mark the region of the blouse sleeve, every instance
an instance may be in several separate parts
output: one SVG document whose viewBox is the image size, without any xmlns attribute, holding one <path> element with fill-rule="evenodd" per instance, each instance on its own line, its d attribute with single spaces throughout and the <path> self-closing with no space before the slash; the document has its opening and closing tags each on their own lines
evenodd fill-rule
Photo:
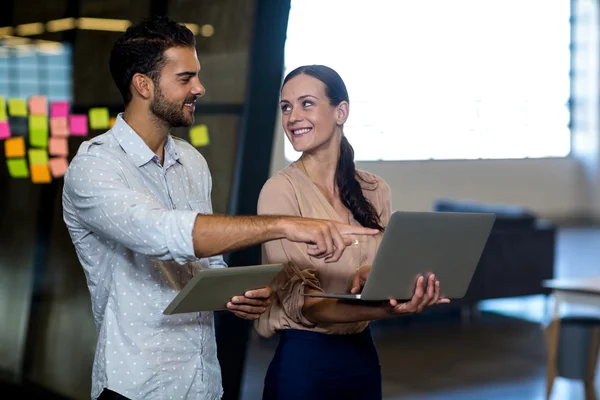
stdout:
<svg viewBox="0 0 600 400">
<path fill-rule="evenodd" d="M 284 271 L 275 280 L 273 287 L 274 294 L 278 299 L 284 312 L 291 320 L 300 325 L 313 328 L 314 324 L 304 317 L 302 311 L 304 303 L 305 286 L 322 292 L 316 269 L 307 253 L 307 244 L 293 242 L 283 239 L 268 242 L 263 244 L 263 262 L 268 264 L 279 263 L 284 264 Z M 257 211 L 258 215 L 274 215 L 301 216 L 298 200 L 291 182 L 284 175 L 276 175 L 265 184 L 259 197 Z"/>
<path fill-rule="evenodd" d="M 379 180 L 379 185 L 381 185 L 380 190 L 379 198 L 380 198 L 381 215 L 380 220 L 383 226 L 386 227 L 388 223 L 391 216 L 392 202 L 391 189 L 389 185 L 382 179 Z"/>
</svg>

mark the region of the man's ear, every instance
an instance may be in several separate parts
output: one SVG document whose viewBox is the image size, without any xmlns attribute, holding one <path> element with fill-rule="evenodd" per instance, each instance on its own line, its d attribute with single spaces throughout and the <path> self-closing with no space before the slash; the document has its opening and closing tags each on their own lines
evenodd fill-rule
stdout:
<svg viewBox="0 0 600 400">
<path fill-rule="evenodd" d="M 137 73 L 133 77 L 131 83 L 132 89 L 132 94 L 136 94 L 143 98 L 147 100 L 151 97 L 154 92 L 154 84 L 152 80 L 146 75 Z"/>
<path fill-rule="evenodd" d="M 336 108 L 336 122 L 339 126 L 343 125 L 346 121 L 348 117 L 349 113 L 349 106 L 348 102 L 344 101 L 342 101 Z"/>
</svg>

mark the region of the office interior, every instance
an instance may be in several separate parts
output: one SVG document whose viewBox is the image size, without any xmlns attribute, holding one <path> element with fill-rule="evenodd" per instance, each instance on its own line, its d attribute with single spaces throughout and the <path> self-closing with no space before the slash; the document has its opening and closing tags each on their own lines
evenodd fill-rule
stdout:
<svg viewBox="0 0 600 400">
<path fill-rule="evenodd" d="M 431 0 L 379 0 L 351 2 L 340 0 L 66 0 L 21 2 L 4 0 L 0 14 L 0 139 L 1 224 L 0 271 L 0 390 L 12 398 L 89 399 L 96 336 L 85 278 L 62 218 L 61 195 L 64 170 L 82 142 L 106 131 L 124 106 L 107 68 L 111 45 L 128 26 L 147 16 L 161 14 L 187 25 L 194 33 L 206 95 L 197 101 L 195 126 L 175 129 L 171 133 L 191 142 L 206 159 L 213 177 L 212 201 L 215 214 L 253 215 L 261 186 L 271 176 L 298 157 L 283 134 L 278 103 L 282 76 L 298 65 L 318 63 L 335 68 L 345 80 L 351 95 L 351 116 L 344 131 L 354 147 L 357 167 L 383 177 L 392 189 L 392 210 L 495 212 L 497 219 L 465 299 L 417 315 L 372 322 L 372 331 L 381 358 L 384 399 L 592 399 L 600 386 L 600 378 L 595 369 L 600 338 L 600 62 L 600 3 L 595 0 Z M 217 339 L 226 399 L 260 400 L 264 376 L 278 340 L 258 337 L 251 324 L 225 312 L 217 312 Z M 224 255 L 230 267 L 260 263 L 259 247 Z M 559 323 L 573 314 L 593 323 L 580 326 Z M 71 129 L 69 135 L 57 133 L 61 116 Z M 584 368 L 583 377 L 570 372 L 568 364 Z"/>
</svg>

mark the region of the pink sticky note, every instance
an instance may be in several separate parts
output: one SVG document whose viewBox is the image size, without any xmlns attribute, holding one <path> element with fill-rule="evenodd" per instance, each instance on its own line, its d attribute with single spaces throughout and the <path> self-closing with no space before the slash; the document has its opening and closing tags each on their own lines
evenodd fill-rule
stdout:
<svg viewBox="0 0 600 400">
<path fill-rule="evenodd" d="M 51 137 L 49 140 L 49 144 L 48 151 L 50 155 L 57 156 L 61 156 L 66 157 L 68 154 L 68 143 L 66 138 Z"/>
<path fill-rule="evenodd" d="M 57 178 L 64 176 L 65 173 L 68 167 L 68 163 L 66 158 L 60 157 L 56 157 L 50 159 L 48 164 L 52 177 Z"/>
<path fill-rule="evenodd" d="M 9 126 L 8 121 L 2 121 L 4 122 L 0 122 L 0 139 L 5 139 L 10 137 L 11 135 Z"/>
<path fill-rule="evenodd" d="M 32 96 L 29 100 L 29 108 L 30 114 L 35 115 L 47 115 L 48 111 L 47 100 L 45 96 Z"/>
<path fill-rule="evenodd" d="M 65 137 L 69 136 L 69 128 L 68 119 L 65 117 L 50 118 L 50 125 L 51 135 L 55 137 Z"/>
<path fill-rule="evenodd" d="M 70 107 L 69 102 L 63 101 L 57 101 L 51 103 L 51 107 L 50 111 L 51 117 L 67 117 L 69 114 Z"/>
<path fill-rule="evenodd" d="M 78 115 L 74 114 L 70 116 L 70 132 L 71 136 L 86 136 L 88 132 L 88 119 L 87 115 L 82 115 L 84 114 Z"/>
</svg>

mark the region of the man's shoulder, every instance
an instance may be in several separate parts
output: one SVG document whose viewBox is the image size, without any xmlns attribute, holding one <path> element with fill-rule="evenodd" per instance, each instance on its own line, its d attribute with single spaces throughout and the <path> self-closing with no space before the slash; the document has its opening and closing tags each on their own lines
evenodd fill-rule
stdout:
<svg viewBox="0 0 600 400">
<path fill-rule="evenodd" d="M 73 158 L 70 162 L 65 175 L 65 185 L 69 184 L 73 178 L 79 177 L 80 173 L 84 169 L 87 171 L 98 171 L 102 172 L 113 171 L 118 171 L 122 162 L 121 154 L 124 154 L 119 149 L 118 143 L 110 129 L 105 133 L 82 142 Z"/>
<path fill-rule="evenodd" d="M 112 129 L 81 143 L 73 160 L 87 156 L 96 156 L 100 157 L 105 156 L 113 156 L 116 154 L 115 150 L 118 146 L 118 142 L 112 133 Z"/>
</svg>

